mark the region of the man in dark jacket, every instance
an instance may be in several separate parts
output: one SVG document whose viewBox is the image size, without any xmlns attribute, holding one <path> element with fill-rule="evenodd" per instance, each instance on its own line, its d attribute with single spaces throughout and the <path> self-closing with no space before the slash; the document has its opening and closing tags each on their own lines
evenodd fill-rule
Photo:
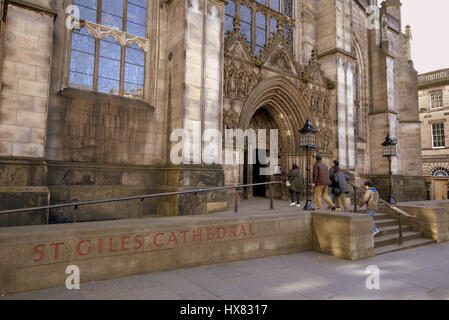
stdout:
<svg viewBox="0 0 449 320">
<path fill-rule="evenodd" d="M 304 191 L 304 177 L 298 166 L 295 163 L 292 168 L 293 169 L 288 172 L 288 177 L 291 185 L 290 187 L 291 203 L 291 207 L 295 206 L 300 207 L 301 196 L 303 195 Z"/>
<path fill-rule="evenodd" d="M 336 210 L 336 206 L 332 202 L 329 197 L 328 192 L 329 185 L 331 185 L 331 182 L 329 178 L 329 169 L 327 165 L 322 162 L 322 157 L 318 155 L 316 158 L 317 161 L 313 169 L 313 178 L 314 196 L 315 204 L 318 210 L 322 210 L 322 198 L 328 204 L 330 208 L 334 211 Z"/>
<path fill-rule="evenodd" d="M 332 188 L 335 201 L 337 208 L 339 208 L 343 205 L 345 212 L 349 212 L 349 208 L 348 204 L 347 195 L 349 194 L 349 190 L 348 181 L 350 180 L 348 176 L 341 171 L 340 167 L 336 166 L 333 171 L 334 173 L 332 177 L 332 181 L 333 183 Z"/>
</svg>

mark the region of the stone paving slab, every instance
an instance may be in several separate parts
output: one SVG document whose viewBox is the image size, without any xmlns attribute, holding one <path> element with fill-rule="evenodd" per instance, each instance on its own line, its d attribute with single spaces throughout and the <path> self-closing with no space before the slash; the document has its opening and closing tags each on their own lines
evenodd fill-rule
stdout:
<svg viewBox="0 0 449 320">
<path fill-rule="evenodd" d="M 314 252 L 309 252 L 215 265 L 142 275 L 82 284 L 80 290 L 70 291 L 65 288 L 57 288 L 0 297 L 0 300 L 116 300 L 242 300 L 361 300 L 381 300 L 385 299 L 410 300 L 449 300 L 449 242 L 378 256 L 362 261 L 348 261 Z M 380 290 L 368 290 L 365 285 L 367 277 L 366 268 L 375 264 L 380 270 Z"/>
</svg>

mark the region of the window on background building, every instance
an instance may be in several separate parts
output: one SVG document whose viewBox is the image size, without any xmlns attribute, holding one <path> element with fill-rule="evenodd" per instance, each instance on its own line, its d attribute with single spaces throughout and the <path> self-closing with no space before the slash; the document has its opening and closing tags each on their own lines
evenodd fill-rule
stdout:
<svg viewBox="0 0 449 320">
<path fill-rule="evenodd" d="M 433 148 L 445 148 L 445 136 L 444 123 L 439 123 L 441 124 L 433 124 L 432 127 L 432 140 Z"/>
<path fill-rule="evenodd" d="M 70 87 L 121 96 L 143 98 L 145 83 L 145 64 L 149 41 L 147 35 L 147 0 L 74 0 L 74 4 L 80 8 L 81 28 L 78 30 L 74 29 L 72 33 L 69 83 Z"/>
<path fill-rule="evenodd" d="M 225 37 L 229 31 L 234 30 L 233 21 L 236 16 L 240 24 L 240 33 L 245 36 L 247 45 L 249 46 L 251 52 L 257 55 L 261 52 L 272 33 L 278 32 L 278 25 L 282 25 L 284 30 L 284 35 L 288 43 L 293 47 L 293 0 L 257 0 L 254 2 L 239 0 L 230 0 L 226 6 L 225 13 Z"/>
<path fill-rule="evenodd" d="M 431 176 L 434 177 L 449 177 L 449 171 L 447 169 L 443 168 L 436 168 L 431 172 Z"/>
<path fill-rule="evenodd" d="M 430 94 L 431 106 L 432 109 L 438 108 L 442 108 L 443 106 L 443 93 L 440 89 L 440 91 L 431 92 Z"/>
</svg>

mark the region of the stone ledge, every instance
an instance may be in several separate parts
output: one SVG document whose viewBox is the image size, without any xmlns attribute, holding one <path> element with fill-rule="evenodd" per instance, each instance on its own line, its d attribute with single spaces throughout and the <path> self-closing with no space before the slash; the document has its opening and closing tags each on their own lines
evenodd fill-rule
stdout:
<svg viewBox="0 0 449 320">
<path fill-rule="evenodd" d="M 113 101 L 119 105 L 126 105 L 126 106 L 142 108 L 146 110 L 153 111 L 155 110 L 155 107 L 151 105 L 147 102 L 143 100 L 124 97 L 99 93 L 91 91 L 72 88 L 65 88 L 58 93 L 60 96 L 71 99 L 87 100 L 91 100 L 96 101 L 102 103 L 107 103 Z"/>
<path fill-rule="evenodd" d="M 359 260 L 369 258 L 374 256 L 374 242 L 373 223 L 371 217 L 367 215 L 346 213 L 312 212 L 313 249 L 319 252 L 350 260 Z"/>
<path fill-rule="evenodd" d="M 123 276 L 162 271 L 188 267 L 250 259 L 312 250 L 311 232 L 312 222 L 310 214 L 274 214 L 269 216 L 225 217 L 187 217 L 126 220 L 119 222 L 97 222 L 77 224 L 22 227 L 0 229 L 0 293 L 11 293 L 63 286 L 67 277 L 65 270 L 68 265 L 77 265 L 80 269 L 82 282 L 105 280 Z"/>
<path fill-rule="evenodd" d="M 416 218 L 406 219 L 406 222 L 412 226 L 414 231 L 422 232 L 426 238 L 432 239 L 439 243 L 449 241 L 449 201 L 431 201 L 427 202 L 405 203 L 398 204 L 398 207 Z M 384 207 L 383 211 L 390 213 L 394 213 L 391 209 Z"/>
</svg>

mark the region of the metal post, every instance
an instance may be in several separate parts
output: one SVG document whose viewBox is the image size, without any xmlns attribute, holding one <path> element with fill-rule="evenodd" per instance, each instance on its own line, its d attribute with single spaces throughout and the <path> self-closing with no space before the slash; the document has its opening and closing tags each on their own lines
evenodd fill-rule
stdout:
<svg viewBox="0 0 449 320">
<path fill-rule="evenodd" d="M 402 215 L 399 215 L 399 245 L 401 245 L 402 246 L 404 242 L 403 243 L 403 238 L 402 221 Z"/>
<path fill-rule="evenodd" d="M 388 157 L 389 161 L 389 203 L 392 204 L 396 204 L 396 202 L 394 198 L 393 191 L 392 193 L 393 186 L 392 173 L 393 175 L 392 168 L 392 156 Z"/>
<path fill-rule="evenodd" d="M 270 192 L 270 210 L 274 210 L 274 197 L 273 193 L 274 193 L 273 189 L 273 185 L 270 184 L 269 186 Z"/>
<path fill-rule="evenodd" d="M 357 201 L 357 187 L 355 186 L 353 187 L 354 191 L 354 213 L 357 213 L 357 206 L 358 208 Z"/>
<path fill-rule="evenodd" d="M 77 214 L 78 206 L 76 206 L 74 207 L 73 216 L 73 223 L 77 223 Z"/>
<path fill-rule="evenodd" d="M 234 212 L 237 213 L 238 213 L 239 209 L 238 205 L 239 201 L 238 196 L 239 198 L 239 191 L 238 189 L 239 188 L 235 189 L 235 205 Z"/>
<path fill-rule="evenodd" d="M 315 209 L 312 203 L 312 190 L 311 192 L 312 184 L 310 174 L 311 170 L 310 157 L 310 149 L 308 146 L 306 149 L 307 165 L 307 169 L 306 167 L 307 173 L 307 189 L 306 194 L 307 192 L 307 198 L 304 210 L 310 211 L 311 210 L 315 210 Z"/>
<path fill-rule="evenodd" d="M 192 215 L 195 215 L 195 203 L 196 193 L 193 193 L 192 198 Z"/>
</svg>

